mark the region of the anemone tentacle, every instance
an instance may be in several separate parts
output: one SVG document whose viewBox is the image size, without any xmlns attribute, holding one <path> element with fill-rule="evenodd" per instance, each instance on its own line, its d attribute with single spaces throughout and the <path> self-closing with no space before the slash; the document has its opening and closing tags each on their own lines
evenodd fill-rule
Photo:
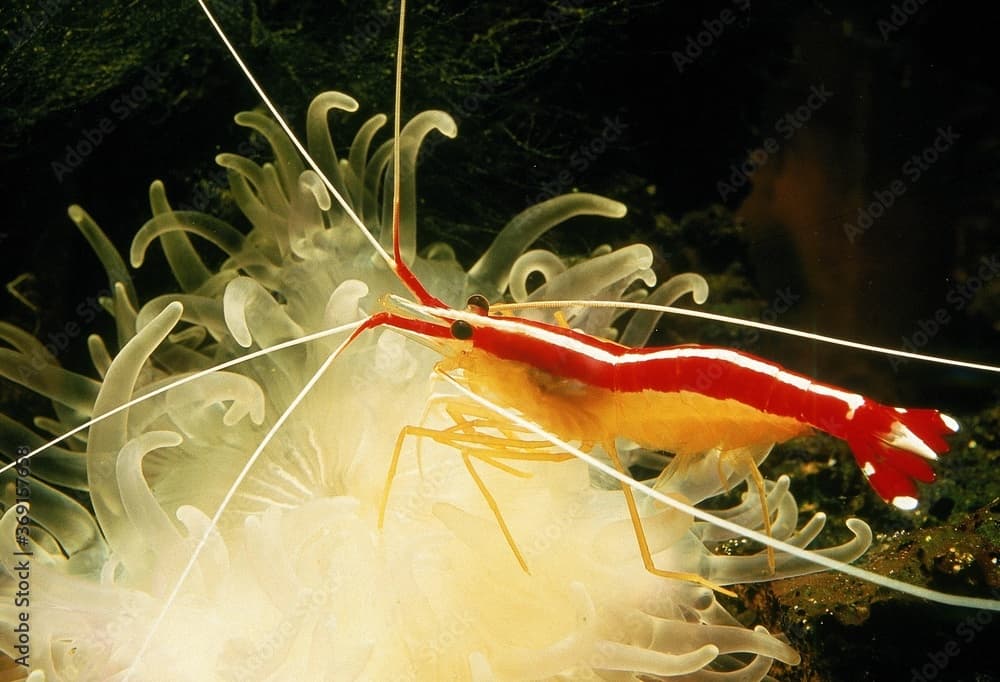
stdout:
<svg viewBox="0 0 1000 682">
<path fill-rule="evenodd" d="M 0 525 L 2 652 L 16 659 L 13 551 L 33 548 L 32 668 L 47 679 L 109 680 L 129 669 L 140 679 L 613 679 L 761 680 L 776 660 L 795 664 L 799 655 L 777 635 L 740 626 L 703 586 L 651 576 L 640 561 L 621 492 L 606 486 L 581 462 L 518 461 L 528 478 L 491 466 L 481 473 L 532 570 L 521 571 L 459 454 L 440 442 L 408 440 L 380 534 L 375 527 L 387 468 L 399 432 L 417 423 L 429 430 L 455 428 L 455 417 L 435 397 L 442 387 L 430 380 L 435 355 L 389 331 L 361 339 L 323 376 L 267 448 L 238 491 L 171 610 L 162 605 L 238 471 L 298 392 L 343 338 L 323 339 L 251 360 L 131 406 L 43 456 L 31 465 L 31 538 L 17 535 L 19 474 L 5 472 Z M 260 113 L 243 113 L 236 120 L 267 138 L 276 160 L 262 165 L 229 153 L 217 157 L 250 228 L 244 231 L 196 211 L 173 211 L 159 181 L 150 186 L 151 220 L 137 232 L 129 257 L 134 266 L 159 257 L 152 243 L 159 242 L 180 291 L 141 303 L 120 255 L 82 208 L 69 211 L 103 263 L 113 293 L 103 301 L 116 320 L 116 340 L 89 339 L 96 378 L 70 372 L 26 332 L 1 325 L 0 372 L 51 398 L 55 416 L 39 422 L 58 432 L 182 377 L 255 349 L 363 318 L 379 310 L 378 296 L 403 289 L 372 251 L 275 123 Z M 648 247 L 603 248 L 577 264 L 531 246 L 541 234 L 576 214 L 621 217 L 622 204 L 584 193 L 554 198 L 517 215 L 467 273 L 444 244 L 416 253 L 415 170 L 420 144 L 433 130 L 454 137 L 455 122 L 444 112 L 423 112 L 403 129 L 403 253 L 427 289 L 454 305 L 474 290 L 522 301 L 539 297 L 635 299 L 654 283 Z M 376 114 L 360 127 L 345 159 L 338 159 L 328 127 L 330 110 L 354 111 L 359 105 L 347 95 L 325 92 L 308 108 L 309 149 L 334 185 L 385 244 L 389 244 L 390 141 L 373 148 L 374 137 L 387 118 Z M 766 554 L 728 557 L 718 549 L 730 536 L 689 516 L 647 504 L 645 524 L 657 565 L 729 585 L 768 578 Z M 655 488 L 700 504 L 747 480 L 747 468 L 727 468 L 725 453 L 713 452 L 686 468 L 666 467 Z M 819 514 L 802 526 L 787 477 L 766 484 L 773 536 L 801 547 L 814 542 L 826 518 Z M 688 293 L 702 301 L 708 292 L 703 278 L 689 274 L 673 279 L 650 298 L 664 304 Z M 766 525 L 750 483 L 743 501 L 715 513 L 755 530 Z M 612 335 L 619 310 L 601 309 L 572 314 L 571 324 L 593 334 Z M 42 436 L 4 416 L 0 421 L 2 439 L 36 448 Z M 872 539 L 858 521 L 855 540 L 823 551 L 850 562 Z M 216 271 L 204 264 L 191 233 L 221 248 L 227 258 Z M 817 569 L 778 552 L 775 576 L 797 575 Z M 630 343 L 644 343 L 656 320 L 634 320 L 623 333 Z M 140 661 L 133 660 L 153 622 L 162 617 L 157 636 Z M 542 272 L 546 283 L 530 295 L 525 282 L 532 272 Z M 68 491 L 88 491 L 92 513 Z M 499 418 L 480 428 L 508 429 Z"/>
</svg>

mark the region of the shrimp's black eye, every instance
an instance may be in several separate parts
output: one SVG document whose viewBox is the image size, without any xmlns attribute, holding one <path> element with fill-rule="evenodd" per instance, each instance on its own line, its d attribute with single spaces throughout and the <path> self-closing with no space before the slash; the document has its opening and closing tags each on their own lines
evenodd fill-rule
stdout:
<svg viewBox="0 0 1000 682">
<path fill-rule="evenodd" d="M 463 320 L 455 320 L 451 326 L 451 332 L 453 337 L 460 340 L 467 340 L 472 338 L 474 329 L 471 324 Z"/>
<path fill-rule="evenodd" d="M 482 315 L 489 315 L 489 302 L 487 298 L 480 294 L 474 294 L 467 300 L 467 311 Z"/>
</svg>

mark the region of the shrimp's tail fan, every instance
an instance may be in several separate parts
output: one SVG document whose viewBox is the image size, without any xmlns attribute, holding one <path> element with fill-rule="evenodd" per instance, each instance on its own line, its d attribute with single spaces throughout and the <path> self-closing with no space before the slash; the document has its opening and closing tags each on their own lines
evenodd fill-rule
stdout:
<svg viewBox="0 0 1000 682">
<path fill-rule="evenodd" d="M 946 452 L 950 448 L 943 436 L 956 432 L 959 427 L 957 421 L 947 415 L 931 409 L 915 409 L 897 408 L 869 403 L 859 408 L 851 421 L 846 439 L 862 471 L 875 491 L 886 501 L 901 509 L 912 510 L 918 505 L 917 481 L 931 484 L 935 479 L 935 473 L 931 463 L 938 459 L 938 454 Z"/>
</svg>

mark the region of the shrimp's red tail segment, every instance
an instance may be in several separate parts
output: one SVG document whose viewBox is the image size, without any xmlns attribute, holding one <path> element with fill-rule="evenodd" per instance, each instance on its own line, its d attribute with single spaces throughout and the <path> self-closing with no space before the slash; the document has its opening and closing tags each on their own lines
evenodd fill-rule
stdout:
<svg viewBox="0 0 1000 682">
<path fill-rule="evenodd" d="M 949 446 L 942 436 L 958 431 L 959 425 L 952 417 L 931 409 L 914 409 L 894 408 L 866 401 L 847 424 L 845 437 L 860 467 L 875 491 L 886 501 L 903 510 L 913 510 L 917 504 L 917 489 L 914 481 L 934 482 L 935 474 L 930 462 L 936 461 L 939 454 L 947 451 Z"/>
</svg>

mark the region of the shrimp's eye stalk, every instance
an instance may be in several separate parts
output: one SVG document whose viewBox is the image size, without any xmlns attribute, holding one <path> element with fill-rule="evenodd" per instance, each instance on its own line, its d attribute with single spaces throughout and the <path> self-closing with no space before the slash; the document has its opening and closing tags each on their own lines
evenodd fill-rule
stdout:
<svg viewBox="0 0 1000 682">
<path fill-rule="evenodd" d="M 489 302 L 487 298 L 480 294 L 474 294 L 467 300 L 467 311 L 484 316 L 489 314 Z"/>
<path fill-rule="evenodd" d="M 468 340 L 472 338 L 474 329 L 471 324 L 463 320 L 455 320 L 451 326 L 451 332 L 453 337 L 459 340 Z"/>
</svg>

